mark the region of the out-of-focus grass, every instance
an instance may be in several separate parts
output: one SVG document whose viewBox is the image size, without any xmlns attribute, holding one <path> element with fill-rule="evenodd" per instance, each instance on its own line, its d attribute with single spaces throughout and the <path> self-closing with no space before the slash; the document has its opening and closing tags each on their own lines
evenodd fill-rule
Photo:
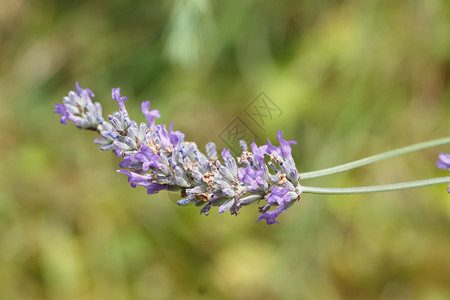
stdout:
<svg viewBox="0 0 450 300">
<path fill-rule="evenodd" d="M 107 114 L 117 108 L 110 98 L 110 89 L 121 85 L 131 115 L 141 121 L 140 101 L 150 99 L 153 107 L 160 110 L 164 124 L 175 121 L 175 127 L 201 146 L 211 140 L 224 147 L 218 135 L 238 115 L 258 133 L 260 143 L 267 136 L 273 140 L 277 129 L 283 129 L 287 138 L 300 141 L 293 154 L 301 171 L 326 167 L 428 139 L 448 136 L 450 125 L 450 6 L 448 1 L 306 1 L 302 3 L 265 1 L 221 2 L 175 0 L 164 4 L 154 1 L 33 1 L 7 0 L 0 2 L 0 98 L 0 299 L 445 299 L 449 298 L 450 258 L 450 200 L 443 186 L 364 196 L 304 196 L 301 203 L 280 218 L 281 225 L 253 224 L 258 215 L 254 207 L 244 208 L 238 218 L 213 212 L 210 217 L 198 216 L 198 209 L 175 207 L 172 195 L 162 193 L 149 197 L 143 189 L 131 189 L 122 175 L 114 172 L 119 161 L 109 153 L 102 153 L 92 144 L 93 134 L 60 125 L 52 110 L 78 79 L 82 87 L 91 87 Z M 445 175 L 433 166 L 439 151 L 448 151 L 448 146 L 415 153 L 339 175 L 304 182 L 311 185 L 340 186 L 379 184 Z M 265 91 L 283 111 L 282 118 L 275 118 L 265 130 L 260 129 L 242 112 L 260 91 Z"/>
</svg>

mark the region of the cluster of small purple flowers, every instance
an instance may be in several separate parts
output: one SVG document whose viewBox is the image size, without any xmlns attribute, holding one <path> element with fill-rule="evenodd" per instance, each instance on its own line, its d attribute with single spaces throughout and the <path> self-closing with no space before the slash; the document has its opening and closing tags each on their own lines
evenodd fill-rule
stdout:
<svg viewBox="0 0 450 300">
<path fill-rule="evenodd" d="M 77 128 L 98 131 L 101 137 L 94 140 L 101 150 L 111 150 L 122 159 L 118 172 L 126 174 L 131 187 L 144 186 L 149 194 L 154 194 L 162 190 L 180 191 L 182 199 L 177 202 L 178 205 L 185 205 L 192 202 L 197 206 L 202 207 L 200 213 L 207 215 L 212 206 L 218 206 L 219 214 L 228 211 L 237 215 L 241 207 L 264 200 L 266 204 L 259 208 L 260 216 L 256 222 L 265 219 L 268 224 L 278 223 L 275 218 L 300 200 L 301 190 L 298 171 L 291 153 L 291 144 L 296 144 L 296 141 L 286 141 L 283 137 L 282 130 L 278 131 L 277 136 L 280 146 L 276 147 L 268 141 L 266 145 L 258 147 L 253 141 L 249 148 L 244 141 L 239 142 L 242 149 L 241 156 L 236 159 L 231 155 L 230 150 L 225 149 L 221 152 L 222 162 L 218 159 L 218 152 L 215 144 L 211 142 L 206 145 L 206 155 L 199 150 L 195 143 L 184 141 L 184 134 L 173 130 L 173 122 L 168 129 L 162 124 L 156 125 L 155 119 L 160 117 L 158 110 L 149 110 L 150 101 L 143 102 L 141 108 L 148 122 L 139 124 L 129 118 L 124 102 L 128 99 L 120 96 L 120 88 L 112 89 L 112 98 L 119 103 L 119 111 L 109 115 L 109 122 L 103 119 L 101 105 L 90 100 L 95 95 L 88 89 L 81 89 L 76 82 L 76 92 L 71 91 L 63 100 L 63 104 L 56 104 L 55 113 L 61 114 L 60 122 L 65 125 L 68 120 L 74 122 Z"/>
</svg>

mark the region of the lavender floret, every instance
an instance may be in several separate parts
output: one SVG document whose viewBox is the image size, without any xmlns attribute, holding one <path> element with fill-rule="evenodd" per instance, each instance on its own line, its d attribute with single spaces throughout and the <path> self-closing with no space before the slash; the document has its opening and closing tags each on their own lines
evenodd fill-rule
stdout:
<svg viewBox="0 0 450 300">
<path fill-rule="evenodd" d="M 119 172 L 127 175 L 128 181 L 133 188 L 139 185 L 146 188 L 148 194 L 155 194 L 162 190 L 180 191 L 181 195 L 178 205 L 194 204 L 201 207 L 200 213 L 208 215 L 212 207 L 219 207 L 219 214 L 227 211 L 237 215 L 241 207 L 265 200 L 268 203 L 259 208 L 261 215 L 258 220 L 266 219 L 267 224 L 278 223 L 275 219 L 300 199 L 301 193 L 298 172 L 291 154 L 291 146 L 296 141 L 285 141 L 281 129 L 277 135 L 280 146 L 276 147 L 268 141 L 266 145 L 258 146 L 252 141 L 250 152 L 244 140 L 239 143 L 242 149 L 241 156 L 235 159 L 227 148 L 223 150 L 219 159 L 215 143 L 210 142 L 206 146 L 206 155 L 200 151 L 195 143 L 184 141 L 185 135 L 179 131 L 174 131 L 172 122 L 168 131 L 164 124 L 156 124 L 155 118 L 160 118 L 159 110 L 150 110 L 150 101 L 142 102 L 141 109 L 148 123 L 139 124 L 129 118 L 125 105 L 126 97 L 120 95 L 120 88 L 112 89 L 112 98 L 119 104 L 119 110 L 108 116 L 109 121 L 103 120 L 101 104 L 90 101 L 94 95 L 90 89 L 81 89 L 76 82 L 76 92 L 70 91 L 68 97 L 64 97 L 63 104 L 56 104 L 54 112 L 61 115 L 60 122 L 66 126 L 68 120 L 74 122 L 77 127 L 97 131 L 101 136 L 93 141 L 103 150 L 111 150 L 122 159 Z"/>
</svg>

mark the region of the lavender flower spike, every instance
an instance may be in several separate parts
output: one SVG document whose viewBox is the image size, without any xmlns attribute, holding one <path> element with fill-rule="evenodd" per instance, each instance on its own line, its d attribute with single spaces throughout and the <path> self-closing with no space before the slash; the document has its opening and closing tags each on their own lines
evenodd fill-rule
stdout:
<svg viewBox="0 0 450 300">
<path fill-rule="evenodd" d="M 219 207 L 219 214 L 228 210 L 232 214 L 238 214 L 240 208 L 257 202 L 266 201 L 266 205 L 260 210 L 261 214 L 259 220 L 265 219 L 268 224 L 279 223 L 274 219 L 300 199 L 301 191 L 298 182 L 298 174 L 291 153 L 291 145 L 297 142 L 284 140 L 281 130 L 278 132 L 279 148 L 269 143 L 258 147 L 253 141 L 250 152 L 245 142 L 241 142 L 242 155 L 236 160 L 226 148 L 222 152 L 222 161 L 217 156 L 217 149 L 214 143 L 207 144 L 207 155 L 201 152 L 195 143 L 185 141 L 183 132 L 174 130 L 172 122 L 168 130 L 164 124 L 156 124 L 155 119 L 160 117 L 159 110 L 149 110 L 150 102 L 146 101 L 140 106 L 148 124 L 139 123 L 129 118 L 125 105 L 126 97 L 120 95 L 120 88 L 112 89 L 112 98 L 119 104 L 119 110 L 109 115 L 109 122 L 104 120 L 101 115 L 101 106 L 97 103 L 93 104 L 90 97 L 95 96 L 90 89 L 81 89 L 76 83 L 76 92 L 70 92 L 68 97 L 64 97 L 64 104 L 56 104 L 55 112 L 61 114 L 60 123 L 66 124 L 67 120 L 75 122 L 76 127 L 97 131 L 101 136 L 93 141 L 99 145 L 101 150 L 111 150 L 122 159 L 118 172 L 127 175 L 129 183 L 133 188 L 139 185 L 146 188 L 148 194 L 155 194 L 162 190 L 180 191 L 181 200 L 176 203 L 183 205 L 191 202 L 201 207 L 201 213 L 207 215 L 212 207 Z M 265 155 L 270 156 L 269 167 L 265 160 Z"/>
</svg>

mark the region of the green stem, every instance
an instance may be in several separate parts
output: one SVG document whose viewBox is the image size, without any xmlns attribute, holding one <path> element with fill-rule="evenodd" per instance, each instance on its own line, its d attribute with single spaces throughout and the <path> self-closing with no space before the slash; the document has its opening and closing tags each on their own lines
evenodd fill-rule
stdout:
<svg viewBox="0 0 450 300">
<path fill-rule="evenodd" d="M 305 179 L 318 177 L 328 175 L 345 171 L 372 163 L 399 155 L 423 149 L 441 145 L 450 144 L 450 137 L 445 137 L 447 138 L 443 138 L 420 143 L 404 147 L 386 152 L 351 162 L 333 167 L 320 170 L 302 173 L 299 174 L 301 179 Z"/>
<path fill-rule="evenodd" d="M 334 188 L 311 187 L 307 186 L 302 186 L 298 188 L 304 193 L 327 194 L 354 194 L 371 193 L 389 191 L 405 189 L 420 187 L 424 186 L 441 184 L 450 183 L 450 175 L 445 177 L 441 177 L 422 180 L 392 184 L 371 186 L 356 187 Z"/>
</svg>

